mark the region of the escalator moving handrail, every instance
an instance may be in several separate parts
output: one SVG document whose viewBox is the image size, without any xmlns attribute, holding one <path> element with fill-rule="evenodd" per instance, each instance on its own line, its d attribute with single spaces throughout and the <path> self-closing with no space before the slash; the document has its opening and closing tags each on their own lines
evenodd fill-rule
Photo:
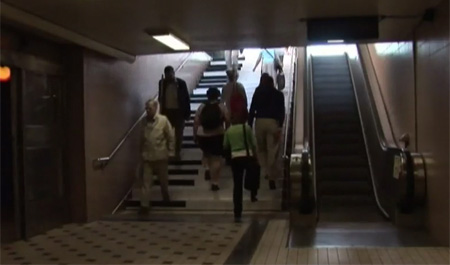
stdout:
<svg viewBox="0 0 450 265">
<path fill-rule="evenodd" d="M 373 190 L 376 203 L 379 209 L 386 218 L 390 218 L 389 214 L 388 213 L 383 207 L 378 196 L 378 192 L 374 177 L 373 166 L 371 162 L 371 158 L 370 153 L 368 149 L 368 145 L 365 131 L 364 124 L 362 119 L 359 101 L 357 96 L 355 84 L 354 77 L 349 57 L 347 53 L 345 53 L 346 61 L 347 59 L 347 64 L 349 71 L 352 84 L 353 91 L 355 98 L 359 116 L 364 141 L 365 145 L 366 153 L 368 161 L 371 180 Z"/>
</svg>

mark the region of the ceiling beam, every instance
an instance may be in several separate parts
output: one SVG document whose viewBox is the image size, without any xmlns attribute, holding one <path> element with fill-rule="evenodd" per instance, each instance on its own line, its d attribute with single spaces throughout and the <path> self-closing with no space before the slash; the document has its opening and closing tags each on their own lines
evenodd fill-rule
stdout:
<svg viewBox="0 0 450 265">
<path fill-rule="evenodd" d="M 46 33 L 60 38 L 81 46 L 98 52 L 115 58 L 129 62 L 135 62 L 136 56 L 129 54 L 117 49 L 91 39 L 72 31 L 34 15 L 23 11 L 12 6 L 1 2 L 0 14 L 2 18 L 7 19 L 11 21 Z"/>
</svg>

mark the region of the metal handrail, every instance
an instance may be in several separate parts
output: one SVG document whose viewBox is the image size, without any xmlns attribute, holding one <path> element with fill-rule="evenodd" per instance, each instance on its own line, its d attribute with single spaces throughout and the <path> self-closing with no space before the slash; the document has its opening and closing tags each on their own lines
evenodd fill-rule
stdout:
<svg viewBox="0 0 450 265">
<path fill-rule="evenodd" d="M 370 50 L 367 46 L 367 44 L 366 43 L 367 54 L 368 52 L 368 57 L 370 61 L 377 84 L 378 88 L 381 98 L 384 110 L 385 110 L 386 116 L 389 126 L 389 130 L 392 136 L 392 138 L 397 147 L 399 147 L 399 143 L 398 143 L 394 133 L 392 124 L 386 104 L 384 96 L 381 90 L 381 86 L 379 80 L 377 72 L 375 71 L 375 67 Z M 363 68 L 363 72 L 365 72 L 367 80 L 368 78 L 367 70 L 364 66 Z M 385 148 L 388 148 L 386 139 L 384 139 L 384 144 L 383 142 Z M 384 134 L 379 133 L 379 137 L 380 136 Z M 381 128 L 377 128 L 378 132 Z M 361 55 L 359 54 L 360 58 L 362 59 Z M 374 102 L 374 100 L 371 101 Z M 375 108 L 376 110 L 376 105 Z"/>
<path fill-rule="evenodd" d="M 292 127 L 293 115 L 295 115 L 294 109 L 294 100 L 293 98 L 295 94 L 295 85 L 297 81 L 297 78 L 295 70 L 296 68 L 296 64 L 294 64 L 294 60 L 296 60 L 297 56 L 296 49 L 294 49 L 291 58 L 291 67 L 294 67 L 294 72 L 289 73 L 294 76 L 292 81 L 292 85 L 288 92 L 288 100 L 287 104 L 288 110 L 286 113 L 284 133 L 284 145 L 283 156 L 284 174 L 283 189 L 284 193 L 282 205 L 282 209 L 286 209 L 288 204 L 290 200 L 290 184 L 291 186 L 289 162 L 292 150 Z M 291 143 L 291 147 L 287 146 Z"/>
<path fill-rule="evenodd" d="M 294 155 L 290 163 L 300 171 L 301 181 L 301 191 L 299 205 L 298 209 L 300 214 L 309 214 L 316 213 L 316 220 L 317 222 L 319 212 L 317 209 L 318 205 L 317 200 L 317 185 L 315 175 L 315 163 L 313 158 L 314 154 L 314 145 L 313 141 L 314 130 L 313 126 L 314 122 L 313 120 L 314 108 L 313 110 L 312 71 L 311 57 L 305 49 L 304 74 L 303 104 L 301 104 L 304 110 L 303 129 L 303 146 L 301 152 Z"/>
<path fill-rule="evenodd" d="M 357 94 L 356 96 L 356 91 L 354 77 L 348 54 L 349 53 L 345 53 L 347 63 L 349 71 L 353 89 L 354 96 L 357 103 L 357 107 L 362 130 L 363 134 L 363 137 L 366 149 L 366 154 L 368 158 L 368 162 L 371 179 L 373 189 L 376 203 L 378 207 L 383 214 L 386 218 L 390 218 L 390 217 L 387 211 L 382 206 L 378 195 L 378 191 L 377 186 L 375 182 L 375 180 L 372 162 L 370 153 L 368 149 L 368 145 L 364 124 L 361 114 L 360 106 L 359 102 Z"/>
<path fill-rule="evenodd" d="M 104 169 L 115 156 L 119 150 L 123 145 L 129 137 L 130 135 L 138 125 L 145 116 L 146 112 L 144 111 L 135 122 L 127 131 L 113 150 L 109 155 L 110 156 L 100 157 L 93 160 L 93 168 L 96 169 Z M 178 72 L 185 64 L 188 60 L 192 53 L 193 52 L 189 52 L 186 56 L 181 63 L 175 70 L 175 72 Z M 158 93 L 155 93 L 157 94 L 151 98 L 153 99 L 157 99 L 158 95 Z"/>
<path fill-rule="evenodd" d="M 310 131 L 308 137 L 310 137 L 309 142 L 310 140 L 309 146 L 310 144 L 309 150 L 308 150 L 311 155 L 311 161 L 313 184 L 314 200 L 316 208 L 317 216 L 317 221 L 319 218 L 320 211 L 317 210 L 317 207 L 319 207 L 317 189 L 318 189 L 317 185 L 316 170 L 316 163 L 315 140 L 315 127 L 314 104 L 314 89 L 313 72 L 312 55 L 308 63 L 309 65 L 309 76 L 310 84 L 309 82 L 310 96 L 309 94 L 311 104 L 309 105 L 311 123 L 309 126 Z"/>
</svg>

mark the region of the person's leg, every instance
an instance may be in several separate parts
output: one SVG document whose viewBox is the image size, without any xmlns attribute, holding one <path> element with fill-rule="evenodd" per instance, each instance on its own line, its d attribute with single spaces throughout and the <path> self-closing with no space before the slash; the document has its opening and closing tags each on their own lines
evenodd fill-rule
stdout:
<svg viewBox="0 0 450 265">
<path fill-rule="evenodd" d="M 207 149 L 206 148 L 208 144 L 207 139 L 208 139 L 207 137 L 199 136 L 198 137 L 198 145 L 199 147 L 202 151 L 202 165 L 204 169 L 204 176 L 205 180 L 209 180 L 211 179 L 210 174 L 208 159 L 207 157 L 208 157 Z"/>
<path fill-rule="evenodd" d="M 222 158 L 214 155 L 212 155 L 208 157 L 208 163 L 210 171 L 211 177 L 211 182 L 212 186 L 211 187 L 213 191 L 219 190 L 218 182 L 220 177 L 222 164 Z"/>
<path fill-rule="evenodd" d="M 170 199 L 168 191 L 168 161 L 166 160 L 160 160 L 158 161 L 152 162 L 152 167 L 153 167 L 158 178 L 159 179 L 162 196 L 164 201 L 169 201 Z"/>
<path fill-rule="evenodd" d="M 271 189 L 275 189 L 276 188 L 275 183 L 275 181 L 280 173 L 277 170 L 277 163 L 278 159 L 277 158 L 279 146 L 279 139 L 275 139 L 274 135 L 275 135 L 278 129 L 278 128 L 277 124 L 275 120 L 269 120 L 267 124 L 267 135 L 266 139 L 267 147 L 267 168 L 268 176 L 270 181 L 269 184 Z"/>
<path fill-rule="evenodd" d="M 202 161 L 202 166 L 203 166 L 205 171 L 204 176 L 205 180 L 209 180 L 211 179 L 211 175 L 210 170 L 208 158 L 206 157 L 204 153 L 203 152 Z"/>
<path fill-rule="evenodd" d="M 265 176 L 268 174 L 267 161 L 267 149 L 265 124 L 265 120 L 263 119 L 256 119 L 255 124 L 255 134 L 257 146 L 258 158 L 261 168 L 262 175 Z"/>
<path fill-rule="evenodd" d="M 242 161 L 242 158 L 235 158 L 231 160 L 231 165 L 233 176 L 233 197 L 234 211 L 234 215 L 236 219 L 240 219 L 242 215 L 242 204 L 243 182 L 243 177 L 244 169 Z"/>
<path fill-rule="evenodd" d="M 143 165 L 142 182 L 141 189 L 140 204 L 141 208 L 140 213 L 144 213 L 148 212 L 150 205 L 151 188 L 153 183 L 153 170 L 150 164 L 150 162 L 144 161 L 142 167 Z"/>
</svg>

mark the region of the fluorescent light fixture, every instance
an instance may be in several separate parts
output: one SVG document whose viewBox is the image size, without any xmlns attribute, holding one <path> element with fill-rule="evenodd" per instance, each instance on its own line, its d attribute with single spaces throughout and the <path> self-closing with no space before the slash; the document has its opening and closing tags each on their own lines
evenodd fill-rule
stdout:
<svg viewBox="0 0 450 265">
<path fill-rule="evenodd" d="M 331 43 L 344 43 L 344 40 L 329 40 L 326 42 Z"/>
<path fill-rule="evenodd" d="M 178 51 L 185 50 L 189 50 L 190 48 L 188 44 L 187 44 L 177 37 L 171 34 L 166 34 L 162 35 L 157 35 L 151 36 L 158 41 L 174 50 Z"/>
</svg>

